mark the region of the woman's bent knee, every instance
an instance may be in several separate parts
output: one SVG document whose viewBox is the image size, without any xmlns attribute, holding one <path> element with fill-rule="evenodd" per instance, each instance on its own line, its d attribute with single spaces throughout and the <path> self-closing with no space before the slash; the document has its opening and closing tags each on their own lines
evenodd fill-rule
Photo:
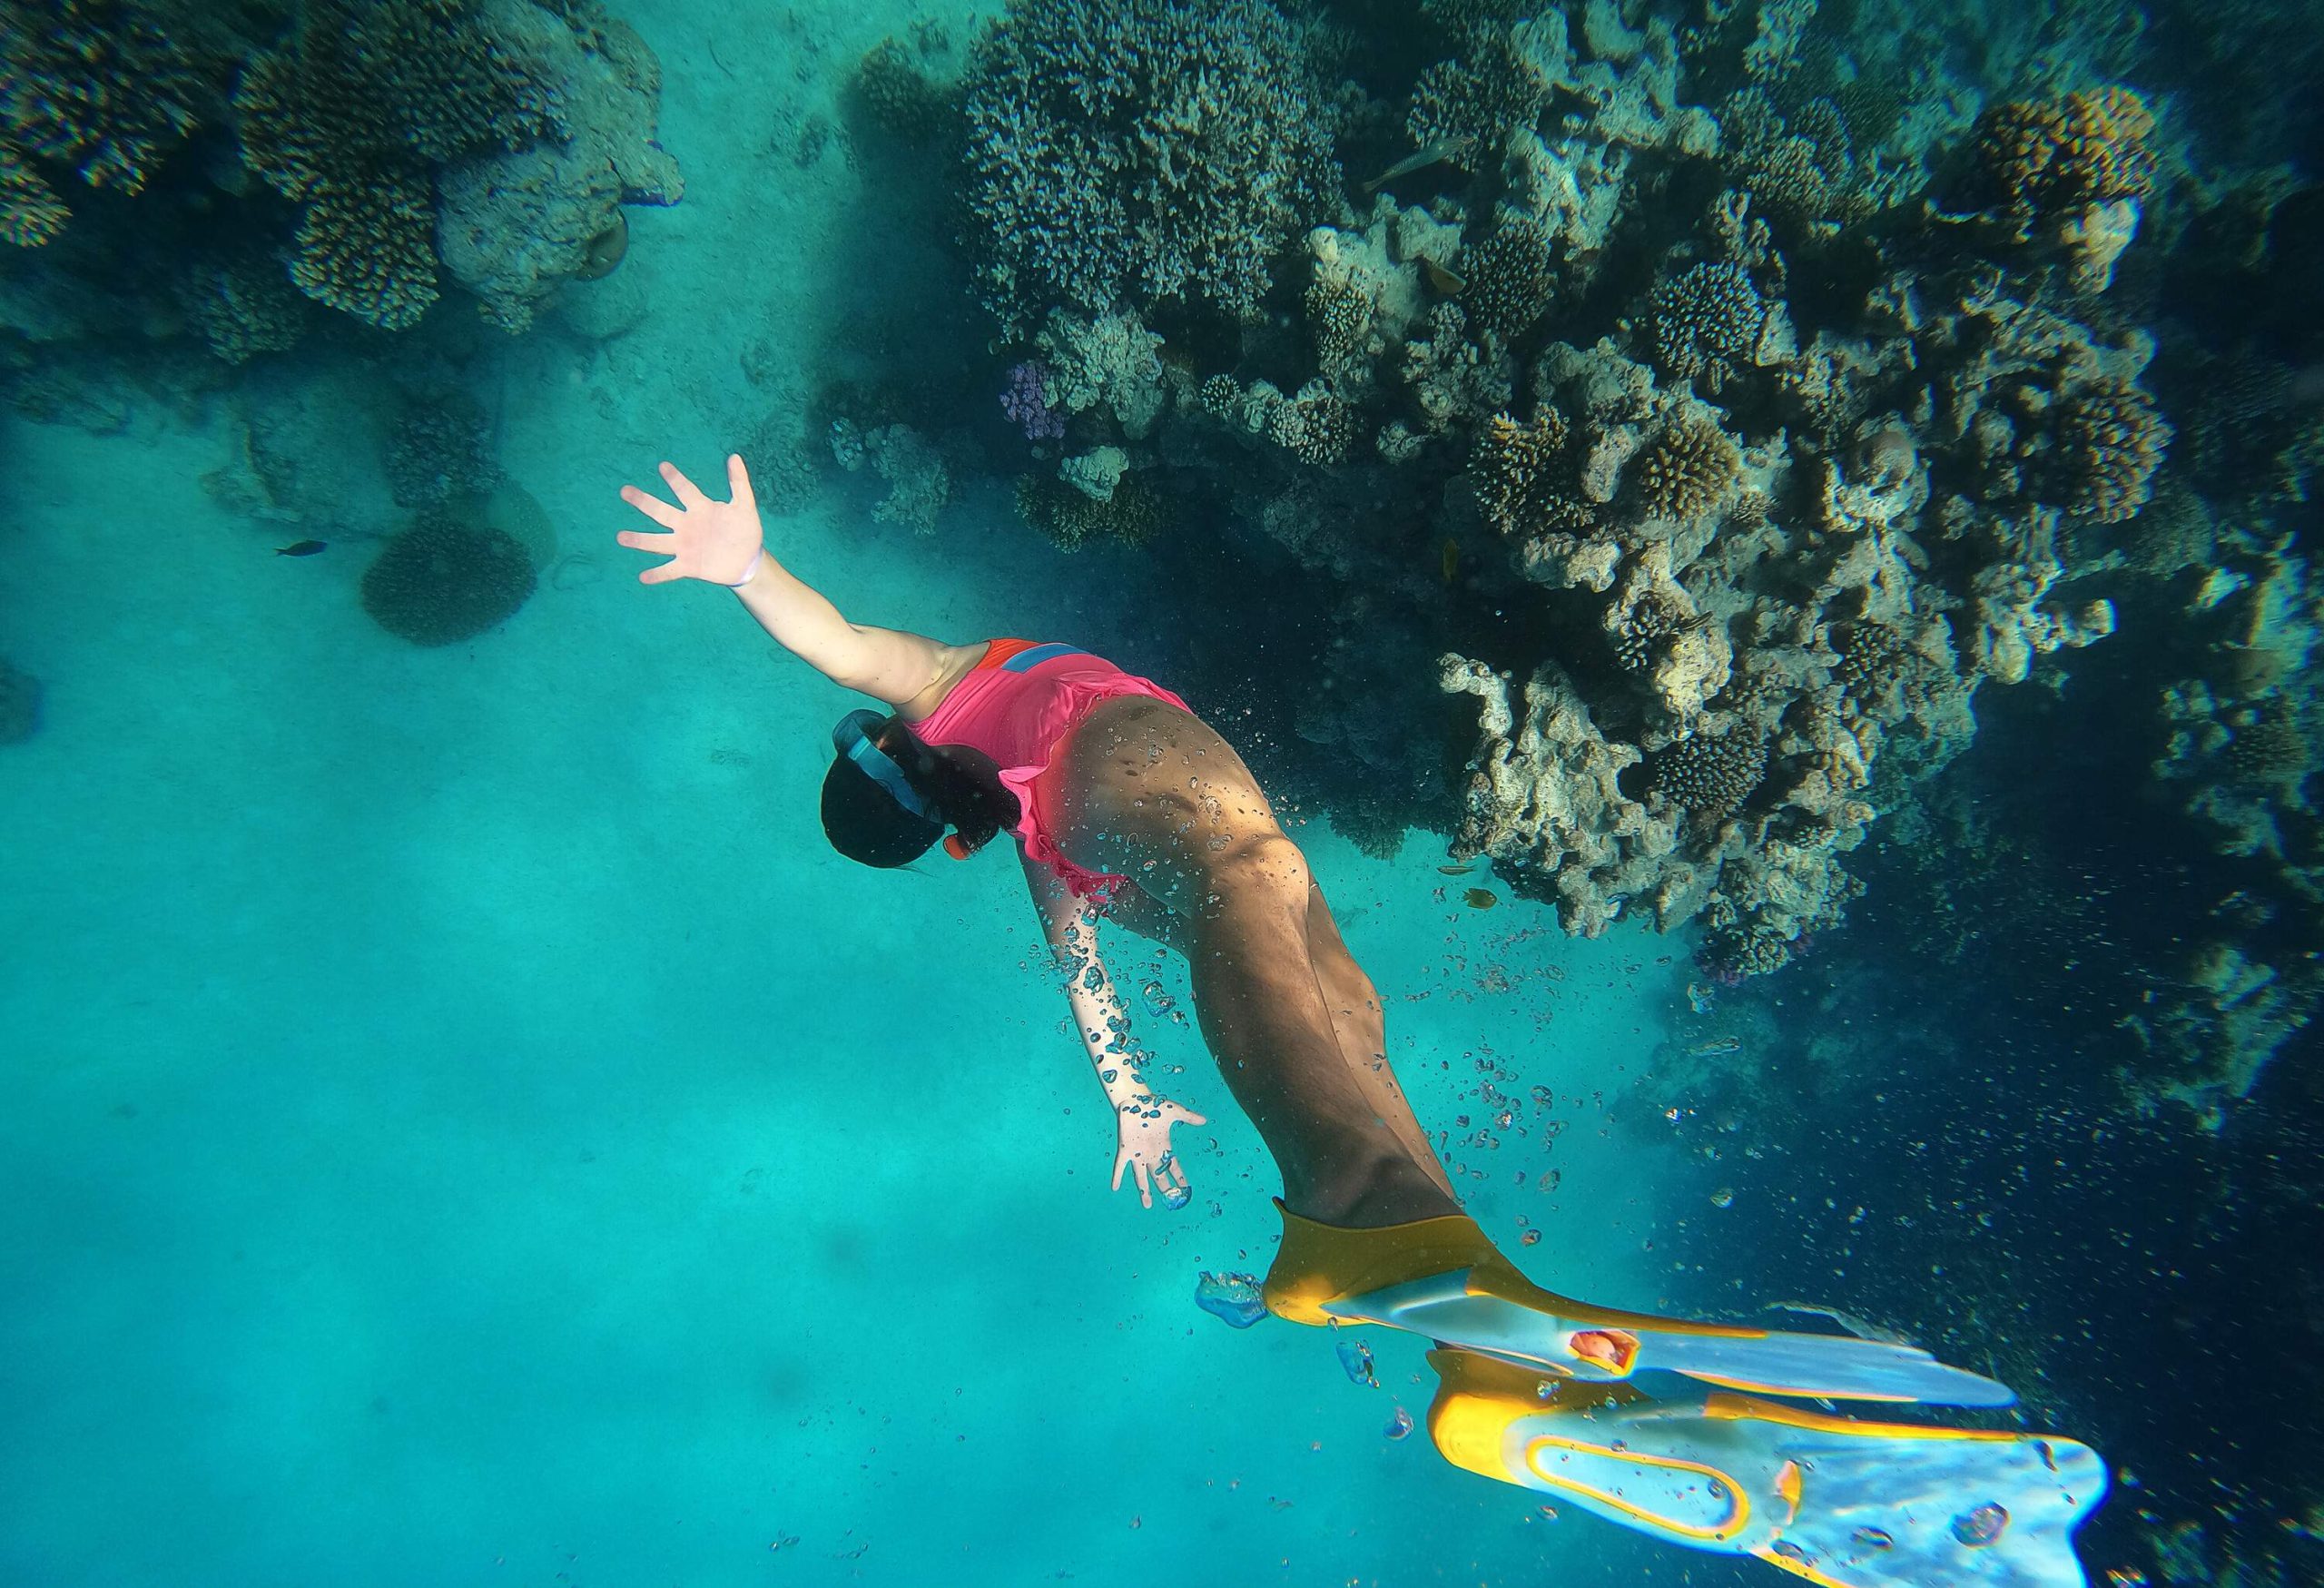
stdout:
<svg viewBox="0 0 2324 1588">
<path fill-rule="evenodd" d="M 1256 896 L 1278 900 L 1305 912 L 1313 878 L 1306 858 L 1294 842 L 1278 831 L 1235 840 L 1216 852 L 1206 855 L 1204 868 L 1207 894 L 1220 903 Z"/>
</svg>

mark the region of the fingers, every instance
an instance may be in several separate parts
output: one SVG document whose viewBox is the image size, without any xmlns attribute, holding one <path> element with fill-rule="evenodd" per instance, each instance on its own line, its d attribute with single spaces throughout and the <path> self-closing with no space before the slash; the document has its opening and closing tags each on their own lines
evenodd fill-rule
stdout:
<svg viewBox="0 0 2324 1588">
<path fill-rule="evenodd" d="M 707 496 L 670 462 L 665 461 L 660 466 L 660 473 L 684 507 L 690 508 L 708 505 Z"/>
<path fill-rule="evenodd" d="M 620 531 L 615 537 L 617 544 L 626 547 L 665 556 L 675 556 L 677 537 L 674 534 L 652 534 L 636 531 Z"/>
<path fill-rule="evenodd" d="M 1124 1172 L 1131 1161 L 1131 1155 L 1128 1148 L 1125 1147 L 1118 1150 L 1114 1168 L 1110 1189 L 1116 1191 L 1119 1190 Z"/>
<path fill-rule="evenodd" d="M 633 486 L 625 485 L 620 493 L 623 499 L 657 523 L 675 531 L 682 523 L 684 515 L 680 509 L 660 500 Z"/>
<path fill-rule="evenodd" d="M 745 463 L 740 454 L 731 454 L 727 461 L 727 469 L 731 500 L 737 506 L 755 511 L 754 496 Z"/>
<path fill-rule="evenodd" d="M 1148 1169 L 1143 1159 L 1134 1161 L 1134 1171 L 1142 1206 L 1149 1209 L 1154 1204 Z"/>
<path fill-rule="evenodd" d="M 1194 1126 L 1207 1124 L 1207 1117 L 1182 1109 L 1179 1111 L 1179 1121 Z"/>
<path fill-rule="evenodd" d="M 640 583 L 651 585 L 673 581 L 683 577 L 675 561 L 656 565 L 641 571 L 639 577 Z"/>
</svg>

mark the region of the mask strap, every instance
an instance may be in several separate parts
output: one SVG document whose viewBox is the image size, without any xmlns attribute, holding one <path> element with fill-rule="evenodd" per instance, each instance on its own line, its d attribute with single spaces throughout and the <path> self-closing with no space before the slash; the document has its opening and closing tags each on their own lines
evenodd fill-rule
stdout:
<svg viewBox="0 0 2324 1588">
<path fill-rule="evenodd" d="M 900 765 L 873 742 L 870 733 L 885 722 L 882 715 L 866 708 L 849 713 L 832 730 L 833 747 L 879 784 L 901 807 L 921 819 L 941 826 L 945 824 L 928 802 L 911 784 Z"/>
</svg>

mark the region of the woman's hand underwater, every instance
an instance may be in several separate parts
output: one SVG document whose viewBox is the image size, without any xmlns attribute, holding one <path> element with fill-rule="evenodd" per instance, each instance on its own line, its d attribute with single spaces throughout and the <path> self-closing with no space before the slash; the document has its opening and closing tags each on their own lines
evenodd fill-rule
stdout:
<svg viewBox="0 0 2324 1588">
<path fill-rule="evenodd" d="M 757 569 L 763 547 L 763 529 L 745 465 L 739 455 L 730 455 L 727 467 L 732 499 L 724 503 L 712 500 L 669 461 L 660 464 L 660 473 L 678 503 L 675 507 L 633 486 L 624 485 L 621 498 L 669 532 L 658 534 L 626 529 L 616 534 L 617 542 L 624 547 L 666 557 L 671 559 L 641 571 L 639 580 L 649 585 L 687 577 L 733 587 L 744 584 Z"/>
<path fill-rule="evenodd" d="M 1159 1188 L 1168 1207 L 1184 1207 L 1191 1195 L 1185 1169 L 1169 1146 L 1169 1129 L 1174 1124 L 1203 1125 L 1207 1119 L 1167 1100 L 1156 1100 L 1159 1113 L 1149 1118 L 1149 1110 L 1131 1106 L 1118 1112 L 1118 1150 L 1111 1188 L 1118 1190 L 1126 1169 L 1133 1170 L 1143 1207 L 1152 1208 L 1155 1189 Z"/>
</svg>

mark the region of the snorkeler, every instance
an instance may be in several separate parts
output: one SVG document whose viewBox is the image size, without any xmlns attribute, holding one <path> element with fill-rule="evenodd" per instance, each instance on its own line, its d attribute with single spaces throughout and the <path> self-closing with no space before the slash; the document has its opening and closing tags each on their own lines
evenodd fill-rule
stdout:
<svg viewBox="0 0 2324 1588">
<path fill-rule="evenodd" d="M 1184 952 L 1205 1041 L 1281 1170 L 1284 1239 L 1263 1287 L 1266 1309 L 1295 1323 L 1376 1323 L 1428 1336 L 1441 1385 L 1428 1418 L 1436 1446 L 1456 1466 L 1555 1494 L 1676 1544 L 1758 1557 L 1815 1583 L 1862 1588 L 1972 1583 L 2032 1588 L 2083 1584 L 2069 1535 L 2105 1490 L 2104 1466 L 2088 1447 L 2066 1439 L 1855 1419 L 1788 1404 L 1801 1399 L 2007 1406 L 2012 1391 L 1903 1344 L 1699 1323 L 1597 1307 L 1534 1287 L 1465 1213 L 1388 1065 L 1380 998 L 1344 945 L 1320 888 L 1239 755 L 1169 690 L 1067 645 L 1005 638 L 960 646 L 851 621 L 767 553 L 745 467 L 729 458 L 730 501 L 714 501 L 668 462 L 660 467 L 675 505 L 625 485 L 621 496 L 663 530 L 620 532 L 621 545 L 668 557 L 639 575 L 649 585 L 688 577 L 729 587 L 773 639 L 835 683 L 884 703 L 842 718 L 821 796 L 823 829 L 840 853 L 872 866 L 903 866 L 937 843 L 963 860 L 1005 831 L 1012 837 L 1087 1049 L 1118 1121 L 1114 1187 L 1131 1170 L 1143 1201 L 1183 1202 L 1188 1183 L 1169 1131 L 1205 1120 L 1152 1087 L 1098 951 L 1101 918 Z"/>
</svg>

